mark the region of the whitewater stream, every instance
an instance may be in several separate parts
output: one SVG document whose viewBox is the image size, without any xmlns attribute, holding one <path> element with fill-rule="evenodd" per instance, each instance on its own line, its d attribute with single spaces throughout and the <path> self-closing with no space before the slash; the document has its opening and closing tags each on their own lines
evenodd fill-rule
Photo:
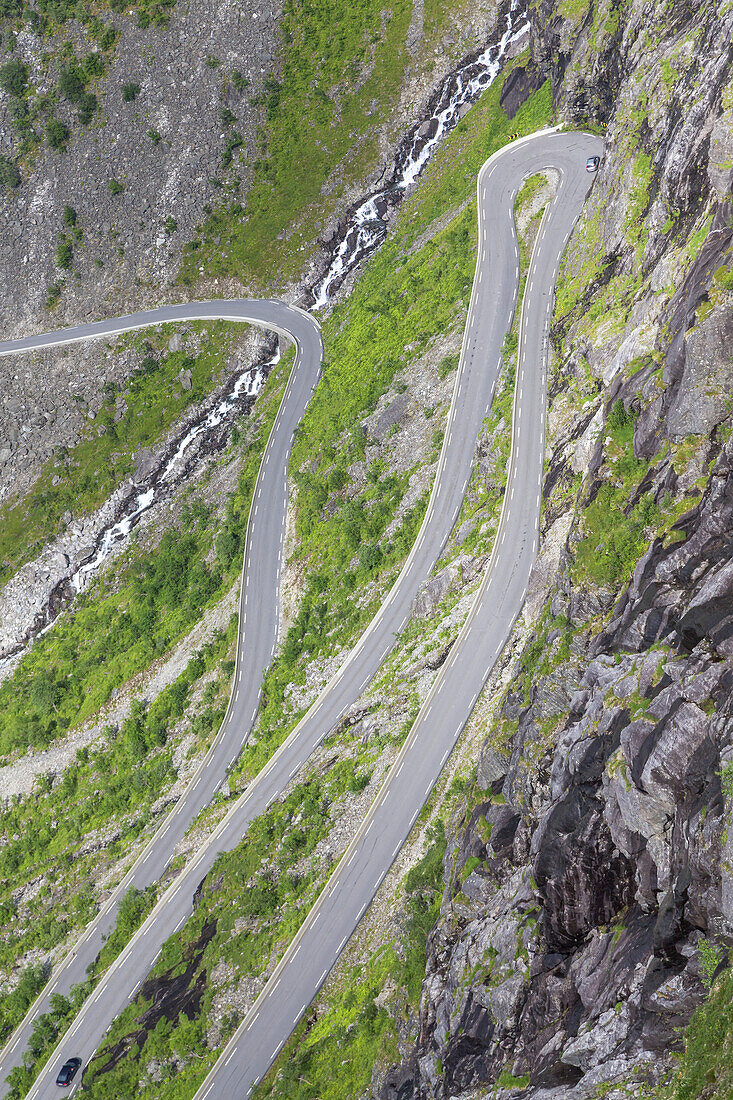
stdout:
<svg viewBox="0 0 733 1100">
<path fill-rule="evenodd" d="M 207 415 L 204 419 L 192 426 L 179 442 L 174 453 L 165 464 L 153 485 L 128 502 L 128 510 L 125 515 L 102 532 L 98 539 L 93 557 L 81 566 L 72 577 L 70 583 L 75 592 L 80 591 L 99 568 L 115 546 L 126 538 L 141 515 L 151 507 L 171 485 L 175 484 L 175 476 L 181 470 L 182 459 L 194 440 L 235 419 L 243 412 L 243 398 L 250 399 L 256 397 L 269 371 L 280 359 L 279 344 L 274 355 L 265 363 L 246 370 L 238 376 L 232 389 Z"/>
<path fill-rule="evenodd" d="M 382 187 L 359 203 L 346 220 L 326 274 L 312 290 L 314 311 L 327 306 L 347 275 L 364 259 L 383 243 L 387 233 L 385 216 L 390 208 L 398 204 L 406 191 L 417 179 L 439 143 L 459 122 L 466 111 L 494 81 L 511 46 L 529 30 L 529 22 L 524 11 L 515 0 L 506 16 L 506 27 L 500 39 L 475 58 L 447 76 L 433 97 L 433 106 L 428 117 L 415 124 L 408 138 L 400 145 L 393 168 Z"/>
</svg>

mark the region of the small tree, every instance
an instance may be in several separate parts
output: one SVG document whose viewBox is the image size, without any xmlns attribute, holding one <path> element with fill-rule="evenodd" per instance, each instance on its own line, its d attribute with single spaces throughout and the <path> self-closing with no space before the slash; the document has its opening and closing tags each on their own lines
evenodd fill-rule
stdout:
<svg viewBox="0 0 733 1100">
<path fill-rule="evenodd" d="M 12 189 L 16 188 L 20 185 L 21 179 L 20 173 L 16 164 L 4 156 L 0 156 L 0 187 L 7 189 Z"/>
<path fill-rule="evenodd" d="M 64 151 L 70 136 L 70 132 L 67 126 L 59 120 L 55 118 L 51 118 L 46 126 L 46 135 L 50 147 L 58 151 Z"/>
<path fill-rule="evenodd" d="M 241 95 L 249 85 L 249 79 L 238 70 L 233 70 L 231 77 L 231 83 L 237 93 Z"/>
<path fill-rule="evenodd" d="M 23 96 L 27 89 L 27 67 L 22 63 L 16 60 L 12 60 L 0 67 L 0 86 L 7 94 L 17 96 Z"/>
<path fill-rule="evenodd" d="M 122 87 L 122 98 L 124 102 L 133 102 L 141 91 L 140 85 L 134 82 L 124 83 Z"/>
<path fill-rule="evenodd" d="M 81 123 L 85 125 L 90 123 L 98 107 L 98 100 L 95 94 L 84 92 L 79 101 L 79 112 L 78 116 Z"/>
<path fill-rule="evenodd" d="M 87 76 L 83 69 L 74 61 L 65 66 L 62 70 L 59 77 L 58 84 L 59 90 L 64 97 L 73 103 L 79 103 L 84 93 Z"/>
<path fill-rule="evenodd" d="M 56 265 L 63 270 L 68 270 L 72 267 L 73 253 L 73 247 L 71 238 L 65 235 L 61 235 L 58 242 L 56 258 Z"/>
<path fill-rule="evenodd" d="M 62 218 L 63 224 L 67 227 L 71 228 L 75 226 L 77 222 L 77 215 L 75 210 L 69 205 L 65 205 L 63 211 Z"/>
<path fill-rule="evenodd" d="M 108 189 L 112 195 L 118 195 L 124 191 L 124 185 L 117 181 L 116 179 L 112 178 L 108 184 Z"/>
<path fill-rule="evenodd" d="M 84 60 L 83 65 L 84 70 L 88 77 L 92 78 L 96 78 L 104 74 L 105 66 L 105 61 L 103 55 L 97 51 L 93 51 L 88 54 Z"/>
</svg>

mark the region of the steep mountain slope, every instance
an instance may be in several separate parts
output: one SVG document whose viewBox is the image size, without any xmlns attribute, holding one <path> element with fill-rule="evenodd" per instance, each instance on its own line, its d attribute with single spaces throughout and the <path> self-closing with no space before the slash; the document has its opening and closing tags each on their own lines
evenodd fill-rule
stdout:
<svg viewBox="0 0 733 1100">
<path fill-rule="evenodd" d="M 297 445 L 283 652 L 269 677 L 255 742 L 186 846 L 188 852 L 290 727 L 378 601 L 409 543 L 434 466 L 473 263 L 475 169 L 496 144 L 548 120 L 551 91 L 558 118 L 603 129 L 607 151 L 584 217 L 571 240 L 558 288 L 542 545 L 525 613 L 478 707 L 467 736 L 346 957 L 259 1093 L 261 1097 L 412 1097 L 654 1095 L 655 1082 L 670 1074 L 669 1054 L 724 959 L 733 933 L 726 812 L 730 813 L 730 538 L 733 99 L 730 68 L 733 13 L 727 5 L 560 2 L 533 5 L 531 49 L 465 118 L 403 207 L 390 240 L 328 322 L 326 382 Z M 87 1082 L 93 1095 L 190 1096 L 211 1058 L 253 999 L 377 787 L 454 637 L 487 560 L 502 492 L 511 404 L 511 337 L 506 382 L 478 447 L 466 508 L 393 659 L 295 785 L 201 886 L 195 918 L 169 941 L 141 996 L 118 1021 Z M 27 815 L 40 814 L 51 835 L 62 795 L 70 816 L 62 860 L 73 860 L 84 824 L 73 808 L 82 789 L 88 813 L 101 792 L 119 831 L 96 836 L 83 869 L 103 851 L 109 879 L 84 882 L 72 905 L 50 892 L 47 852 L 33 879 L 47 922 L 62 912 L 71 935 L 160 809 L 189 750 L 201 753 L 222 702 L 231 636 L 218 636 L 168 695 L 120 720 L 120 730 L 12 810 L 4 869 L 11 888 Z M 229 503 L 194 495 L 183 573 L 185 606 L 220 595 L 235 576 L 257 434 L 247 427 L 216 468 L 214 487 Z M 690 1029 L 690 1049 L 670 1096 L 723 1096 L 727 972 Z M 254 242 L 212 212 L 189 256 L 220 259 L 227 277 Z M 146 599 L 171 602 L 169 547 L 154 529 L 145 559 Z M 553 181 L 534 181 L 518 210 L 527 249 Z M 310 214 L 300 212 L 282 278 L 295 277 Z M 64 1005 L 39 1031 L 38 1050 L 66 1025 L 71 1011 Z M 125 796 L 108 777 L 117 767 L 133 768 L 141 781 Z M 28 920 L 35 895 L 11 891 L 8 903 Z M 102 639 L 107 608 L 93 591 L 89 611 Z M 147 901 L 133 899 L 121 943 Z M 58 938 L 23 957 L 49 959 Z M 169 637 L 166 605 L 156 637 Z M 414 29 L 418 4 L 402 21 Z M 7 974 L 18 956 L 8 944 Z M 283 373 L 263 396 L 271 402 Z M 117 593 L 116 575 L 101 594 Z"/>
</svg>

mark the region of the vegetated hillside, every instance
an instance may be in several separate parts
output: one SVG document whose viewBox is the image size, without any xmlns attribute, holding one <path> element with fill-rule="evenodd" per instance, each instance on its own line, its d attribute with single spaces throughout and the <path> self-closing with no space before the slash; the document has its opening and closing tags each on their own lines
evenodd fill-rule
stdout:
<svg viewBox="0 0 733 1100">
<path fill-rule="evenodd" d="M 0 261 L 3 283 L 3 325 L 5 333 L 28 332 L 49 321 L 43 314 L 52 307 L 57 319 L 86 319 L 157 300 L 166 293 L 179 265 L 182 244 L 190 238 L 218 191 L 245 194 L 255 154 L 264 74 L 273 77 L 280 3 L 237 5 L 169 0 L 105 0 L 100 4 L 68 0 L 53 3 L 9 0 L 1 8 L 0 123 L 2 138 L 3 229 Z"/>
<path fill-rule="evenodd" d="M 320 237 L 331 239 L 339 218 L 391 161 L 398 143 L 455 62 L 485 45 L 505 15 L 492 0 L 471 4 L 397 2 L 386 6 L 339 4 L 319 9 L 291 0 L 282 11 L 252 3 L 233 10 L 188 3 L 89 6 L 85 2 L 27 5 L 20 0 L 0 7 L 0 123 L 5 161 L 0 260 L 5 288 L 0 313 L 4 335 L 43 329 L 176 298 L 284 292 L 299 297 L 328 260 Z M 171 347 L 121 340 L 0 359 L 0 605 L 0 655 L 16 649 L 124 502 L 156 475 L 173 441 L 207 410 L 201 403 L 259 351 L 246 336 L 219 326 L 189 340 L 190 328 L 169 332 Z M 69 129 L 69 138 L 55 149 L 47 131 L 52 117 Z"/>
<path fill-rule="evenodd" d="M 287 3 L 203 4 L 196 0 L 105 0 L 100 5 L 81 0 L 9 0 L 0 6 L 0 270 L 3 288 L 0 325 L 6 337 L 189 297 L 287 293 L 297 298 L 325 256 L 321 243 L 348 207 L 384 169 L 397 144 L 441 79 L 461 58 L 485 44 L 497 18 L 497 2 L 449 4 L 444 0 L 414 6 L 407 0 L 381 5 L 336 3 L 319 10 L 294 0 Z M 102 357 L 95 345 L 0 362 L 0 504 L 16 503 L 29 493 L 49 501 L 54 523 L 69 510 L 45 484 L 58 474 L 49 460 L 61 447 L 70 450 L 91 430 L 85 421 L 123 393 L 138 364 L 123 354 Z M 18 514 L 0 518 L 21 545 L 0 545 L 0 578 L 41 549 L 36 530 L 24 535 Z M 98 500 L 85 491 L 74 511 L 76 519 L 119 484 L 119 471 L 90 474 Z M 161 432 L 152 431 L 138 445 L 159 447 Z"/>
<path fill-rule="evenodd" d="M 298 0 L 210 4 L 195 0 L 5 0 L 0 9 L 0 187 L 3 198 L 0 268 L 3 279 L 3 332 L 27 332 L 47 323 L 50 309 L 57 324 L 187 295 L 183 285 L 214 290 L 213 278 L 224 275 L 242 288 L 273 292 L 301 279 L 319 250 L 318 237 L 384 168 L 384 159 L 442 76 L 487 39 L 499 5 L 493 0 L 474 5 L 394 0 L 383 5 L 334 3 L 319 11 Z"/>
</svg>

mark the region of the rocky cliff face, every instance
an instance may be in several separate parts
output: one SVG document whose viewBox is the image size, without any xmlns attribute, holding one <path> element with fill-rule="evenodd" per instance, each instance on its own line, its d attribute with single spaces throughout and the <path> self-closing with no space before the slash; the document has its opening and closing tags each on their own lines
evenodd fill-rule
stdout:
<svg viewBox="0 0 733 1100">
<path fill-rule="evenodd" d="M 733 450 L 731 445 L 732 205 L 731 37 L 733 16 L 707 4 L 676 5 L 670 14 L 654 4 L 592 5 L 575 24 L 561 14 L 572 6 L 541 4 L 534 13 L 533 62 L 522 77 L 526 88 L 551 71 L 561 115 L 607 124 L 607 155 L 567 261 L 559 289 L 555 339 L 558 362 L 551 398 L 551 450 L 545 492 L 545 531 L 564 521 L 568 534 L 548 601 L 478 763 L 475 793 L 453 824 L 440 920 L 430 936 L 416 1048 L 381 1084 L 383 1100 L 483 1095 L 491 1087 L 534 1097 L 593 1096 L 610 1081 L 619 1085 L 602 1095 L 639 1095 L 669 1071 L 669 1055 L 733 940 L 733 901 L 726 808 L 733 743 L 730 689 L 733 682 Z"/>
</svg>

